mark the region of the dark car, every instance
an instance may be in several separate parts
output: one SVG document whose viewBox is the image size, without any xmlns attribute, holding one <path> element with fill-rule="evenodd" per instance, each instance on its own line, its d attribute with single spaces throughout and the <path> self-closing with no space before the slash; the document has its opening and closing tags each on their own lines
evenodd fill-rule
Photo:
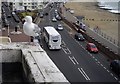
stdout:
<svg viewBox="0 0 120 84">
<path fill-rule="evenodd" d="M 113 60 L 110 64 L 110 66 L 111 70 L 115 72 L 119 77 L 120 75 L 120 60 Z"/>
<path fill-rule="evenodd" d="M 75 39 L 79 40 L 80 41 L 84 41 L 85 39 L 81 33 L 76 33 L 75 35 Z"/>
<path fill-rule="evenodd" d="M 88 43 L 86 47 L 87 50 L 91 52 L 98 53 L 98 49 L 94 43 Z"/>
</svg>

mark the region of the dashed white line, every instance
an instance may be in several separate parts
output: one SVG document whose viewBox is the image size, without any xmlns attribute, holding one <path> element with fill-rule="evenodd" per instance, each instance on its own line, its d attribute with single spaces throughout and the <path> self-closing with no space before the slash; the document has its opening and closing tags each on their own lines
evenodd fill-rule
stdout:
<svg viewBox="0 0 120 84">
<path fill-rule="evenodd" d="M 97 61 L 97 59 L 94 60 Z"/>
<path fill-rule="evenodd" d="M 108 69 L 107 72 L 110 72 Z"/>
<path fill-rule="evenodd" d="M 112 72 L 110 75 L 113 76 Z"/>
<path fill-rule="evenodd" d="M 101 66 L 103 66 L 102 63 Z"/>
<path fill-rule="evenodd" d="M 102 67 L 105 69 L 106 69 L 106 67 Z"/>
<path fill-rule="evenodd" d="M 86 80 L 90 80 L 90 79 L 82 68 L 78 68 L 79 72 L 83 75 Z"/>
<path fill-rule="evenodd" d="M 113 77 L 117 80 L 119 79 L 117 77 Z"/>
<path fill-rule="evenodd" d="M 98 63 L 100 64 L 99 60 Z"/>
</svg>

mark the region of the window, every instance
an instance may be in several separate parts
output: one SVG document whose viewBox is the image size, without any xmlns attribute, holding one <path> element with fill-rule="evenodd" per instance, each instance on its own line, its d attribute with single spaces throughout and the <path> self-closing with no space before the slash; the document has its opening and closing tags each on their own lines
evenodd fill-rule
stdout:
<svg viewBox="0 0 120 84">
<path fill-rule="evenodd" d="M 36 5 L 37 5 L 37 3 L 33 3 Z"/>
<path fill-rule="evenodd" d="M 24 4 L 20 3 L 18 4 L 21 6 Z"/>
<path fill-rule="evenodd" d="M 57 42 L 59 40 L 53 40 L 53 42 Z"/>
<path fill-rule="evenodd" d="M 34 3 L 31 4 L 34 5 Z"/>
<path fill-rule="evenodd" d="M 33 9 L 36 7 L 32 6 L 32 10 Z"/>
</svg>

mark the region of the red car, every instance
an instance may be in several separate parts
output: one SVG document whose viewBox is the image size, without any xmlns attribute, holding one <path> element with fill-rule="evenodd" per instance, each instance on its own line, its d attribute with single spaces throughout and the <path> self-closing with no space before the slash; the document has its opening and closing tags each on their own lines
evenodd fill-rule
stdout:
<svg viewBox="0 0 120 84">
<path fill-rule="evenodd" d="M 91 52 L 98 53 L 98 49 L 94 43 L 88 43 L 86 47 L 87 50 Z"/>
</svg>

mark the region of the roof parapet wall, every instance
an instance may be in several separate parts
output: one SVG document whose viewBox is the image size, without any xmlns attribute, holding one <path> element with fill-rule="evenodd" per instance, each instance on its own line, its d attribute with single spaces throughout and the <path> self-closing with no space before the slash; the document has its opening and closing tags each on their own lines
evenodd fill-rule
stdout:
<svg viewBox="0 0 120 84">
<path fill-rule="evenodd" d="M 27 75 L 28 77 L 29 75 L 29 81 L 32 82 L 34 81 L 36 83 L 44 83 L 48 82 L 49 83 L 62 82 L 69 83 L 69 82 L 57 67 L 49 57 L 45 51 L 38 45 L 36 46 L 28 45 L 28 43 L 24 43 L 26 42 L 22 43 L 14 43 L 0 44 L 0 49 L 7 50 L 5 49 L 11 50 L 9 49 L 21 50 L 22 52 L 22 62 L 24 69 L 24 70 Z M 25 69 L 26 64 L 29 69 L 31 73 L 28 74 L 26 70 Z"/>
</svg>

